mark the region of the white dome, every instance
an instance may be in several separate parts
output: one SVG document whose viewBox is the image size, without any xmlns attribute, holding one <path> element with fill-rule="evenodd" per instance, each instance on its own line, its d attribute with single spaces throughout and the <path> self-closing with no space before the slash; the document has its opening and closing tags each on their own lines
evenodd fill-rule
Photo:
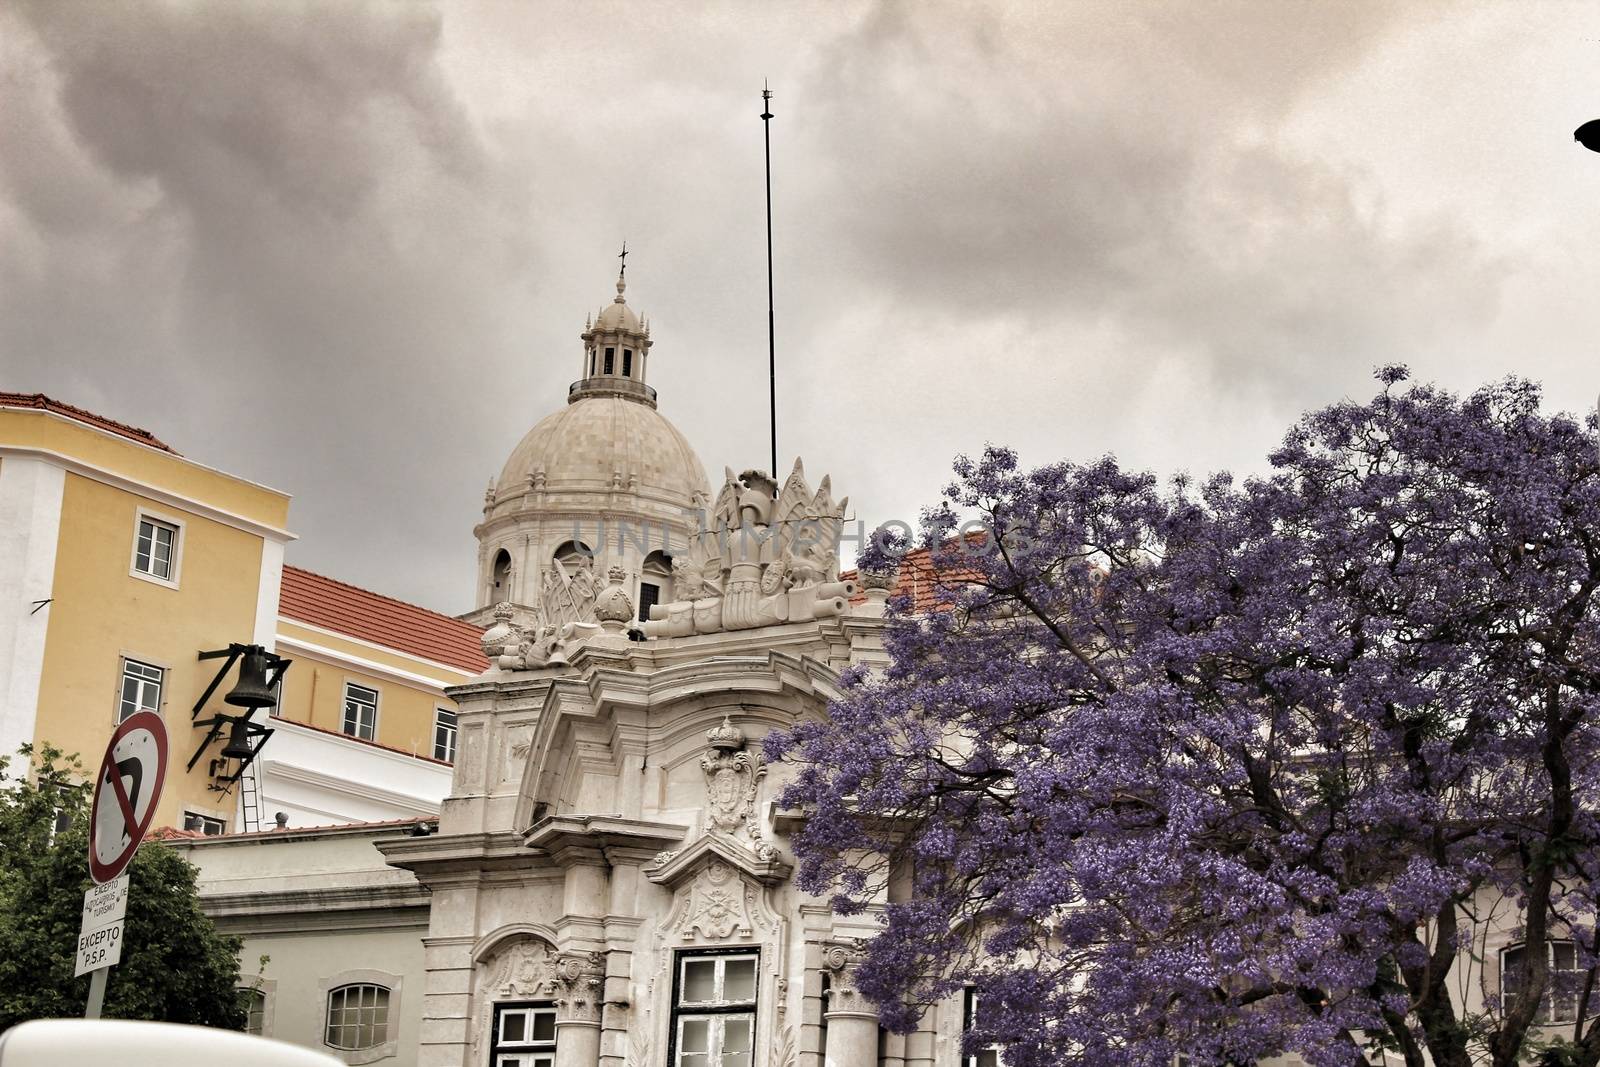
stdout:
<svg viewBox="0 0 1600 1067">
<path fill-rule="evenodd" d="M 704 467 L 683 434 L 650 405 L 621 395 L 582 396 L 537 423 L 512 451 L 497 482 L 495 511 L 499 512 L 501 503 L 524 494 L 542 470 L 544 488 L 552 492 L 579 490 L 612 491 L 617 484 L 658 501 L 690 507 L 696 493 L 709 497 L 709 486 Z"/>
</svg>

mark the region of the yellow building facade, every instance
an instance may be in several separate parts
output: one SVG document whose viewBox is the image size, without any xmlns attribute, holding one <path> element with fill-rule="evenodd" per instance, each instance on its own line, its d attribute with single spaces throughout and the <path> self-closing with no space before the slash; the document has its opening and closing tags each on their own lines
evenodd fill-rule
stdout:
<svg viewBox="0 0 1600 1067">
<path fill-rule="evenodd" d="M 224 661 L 198 659 L 199 652 L 240 644 L 258 644 L 291 660 L 276 713 L 280 721 L 431 761 L 455 708 L 442 689 L 470 677 L 475 629 L 429 612 L 289 568 L 291 615 L 281 614 L 290 495 L 185 459 L 151 434 L 37 394 L 0 394 L 0 594 L 0 754 L 13 756 L 23 743 L 49 744 L 80 757 L 90 775 L 117 723 L 137 709 L 160 712 L 169 732 L 169 773 L 154 825 L 202 826 L 210 832 L 255 828 L 242 818 L 240 796 L 259 781 L 225 782 L 237 765 L 219 758 L 226 736 L 211 740 L 191 722 L 230 709 L 222 700 L 237 678 L 227 677 L 197 717 L 193 707 Z M 337 772 L 383 778 L 384 764 Z"/>
</svg>

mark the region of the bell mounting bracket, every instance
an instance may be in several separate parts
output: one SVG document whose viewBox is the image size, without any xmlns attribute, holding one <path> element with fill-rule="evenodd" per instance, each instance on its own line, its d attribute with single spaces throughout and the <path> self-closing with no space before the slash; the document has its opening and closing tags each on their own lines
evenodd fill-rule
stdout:
<svg viewBox="0 0 1600 1067">
<path fill-rule="evenodd" d="M 226 648 L 199 652 L 198 660 L 224 659 L 223 663 L 192 709 L 191 716 L 193 728 L 207 727 L 207 732 L 187 764 L 188 770 L 192 770 L 213 742 L 220 736 L 223 729 L 232 727 L 234 723 L 243 720 L 252 743 L 250 756 L 239 760 L 237 766 L 229 773 L 219 773 L 215 776 L 225 789 L 242 776 L 273 730 L 248 721 L 254 709 L 241 709 L 244 713 L 236 716 L 218 713 L 204 719 L 199 718 L 205 705 L 215 693 L 234 666 L 246 653 L 255 652 L 264 656 L 267 662 L 265 685 L 270 688 L 276 685 L 292 661 L 253 645 L 230 643 Z"/>
</svg>

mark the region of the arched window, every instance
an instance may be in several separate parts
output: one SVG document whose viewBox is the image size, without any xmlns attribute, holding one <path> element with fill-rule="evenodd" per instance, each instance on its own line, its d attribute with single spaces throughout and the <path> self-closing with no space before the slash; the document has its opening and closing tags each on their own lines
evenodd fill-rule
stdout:
<svg viewBox="0 0 1600 1067">
<path fill-rule="evenodd" d="M 354 983 L 335 987 L 328 994 L 326 1028 L 324 1042 L 329 1047 L 344 1051 L 362 1051 L 384 1045 L 389 1039 L 389 1019 L 390 991 L 387 987 L 372 983 Z"/>
<path fill-rule="evenodd" d="M 1574 941 L 1566 940 L 1552 940 L 1545 943 L 1544 948 L 1547 954 L 1548 976 L 1546 988 L 1536 1019 L 1538 1023 L 1556 1023 L 1571 1022 L 1576 1019 L 1579 981 L 1579 969 Z M 1520 992 L 1528 945 L 1516 944 L 1501 951 L 1501 1010 L 1510 1011 Z"/>
<path fill-rule="evenodd" d="M 491 598 L 491 604 L 509 600 L 510 596 L 510 582 L 512 562 L 510 554 L 502 548 L 496 555 L 492 571 L 493 588 Z"/>
<path fill-rule="evenodd" d="M 643 562 L 638 597 L 638 619 L 646 622 L 649 618 L 649 609 L 653 604 L 670 602 L 672 598 L 671 583 L 671 557 L 659 550 L 648 553 Z"/>
<path fill-rule="evenodd" d="M 553 554 L 553 559 L 561 562 L 570 571 L 572 565 L 586 558 L 591 558 L 594 554 L 592 549 L 586 544 L 577 540 L 569 540 L 558 546 Z"/>
</svg>

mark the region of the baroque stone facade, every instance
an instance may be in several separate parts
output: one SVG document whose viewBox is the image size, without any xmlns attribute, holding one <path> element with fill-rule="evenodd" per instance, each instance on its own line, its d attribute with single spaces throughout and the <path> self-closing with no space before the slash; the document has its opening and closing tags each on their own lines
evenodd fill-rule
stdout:
<svg viewBox="0 0 1600 1067">
<path fill-rule="evenodd" d="M 554 1010 L 557 1067 L 658 1067 L 671 1063 L 776 1067 L 956 1065 L 955 1047 L 932 1016 L 925 1034 L 880 1039 L 876 1017 L 853 985 L 854 946 L 876 926 L 872 915 L 842 918 L 796 888 L 787 840 L 803 814 L 778 810 L 783 771 L 762 759 L 762 737 L 823 712 L 845 667 L 882 662 L 882 591 L 853 608 L 855 585 L 840 578 L 837 544 L 848 501 L 835 499 L 828 477 L 813 487 L 798 461 L 780 486 L 766 471 L 728 472 L 714 501 L 693 454 L 649 457 L 608 483 L 555 502 L 556 473 L 605 466 L 558 452 L 565 438 L 536 431 L 515 452 L 477 530 L 488 554 L 514 529 L 528 534 L 512 565 L 542 577 L 537 597 L 509 578 L 512 595 L 480 599 L 490 671 L 451 693 L 459 705 L 460 740 L 453 787 L 435 835 L 383 843 L 388 862 L 413 871 L 432 899 L 419 1062 L 424 1067 L 482 1067 L 501 1046 L 496 1017 L 515 1004 Z M 602 400 L 655 412 L 655 396 L 616 379 L 626 368 L 641 386 L 648 331 L 625 305 L 620 280 L 617 299 L 583 331 L 586 378 L 573 386 L 574 404 Z M 644 625 L 634 624 L 649 560 L 624 547 L 602 542 L 593 557 L 573 558 L 556 534 L 569 520 L 659 520 L 664 486 L 703 512 L 651 574 L 661 585 Z M 658 428 L 647 434 L 660 448 L 682 436 Z M 493 590 L 494 570 L 487 562 L 481 593 Z M 616 354 L 627 343 L 635 354 L 625 366 Z"/>
</svg>

